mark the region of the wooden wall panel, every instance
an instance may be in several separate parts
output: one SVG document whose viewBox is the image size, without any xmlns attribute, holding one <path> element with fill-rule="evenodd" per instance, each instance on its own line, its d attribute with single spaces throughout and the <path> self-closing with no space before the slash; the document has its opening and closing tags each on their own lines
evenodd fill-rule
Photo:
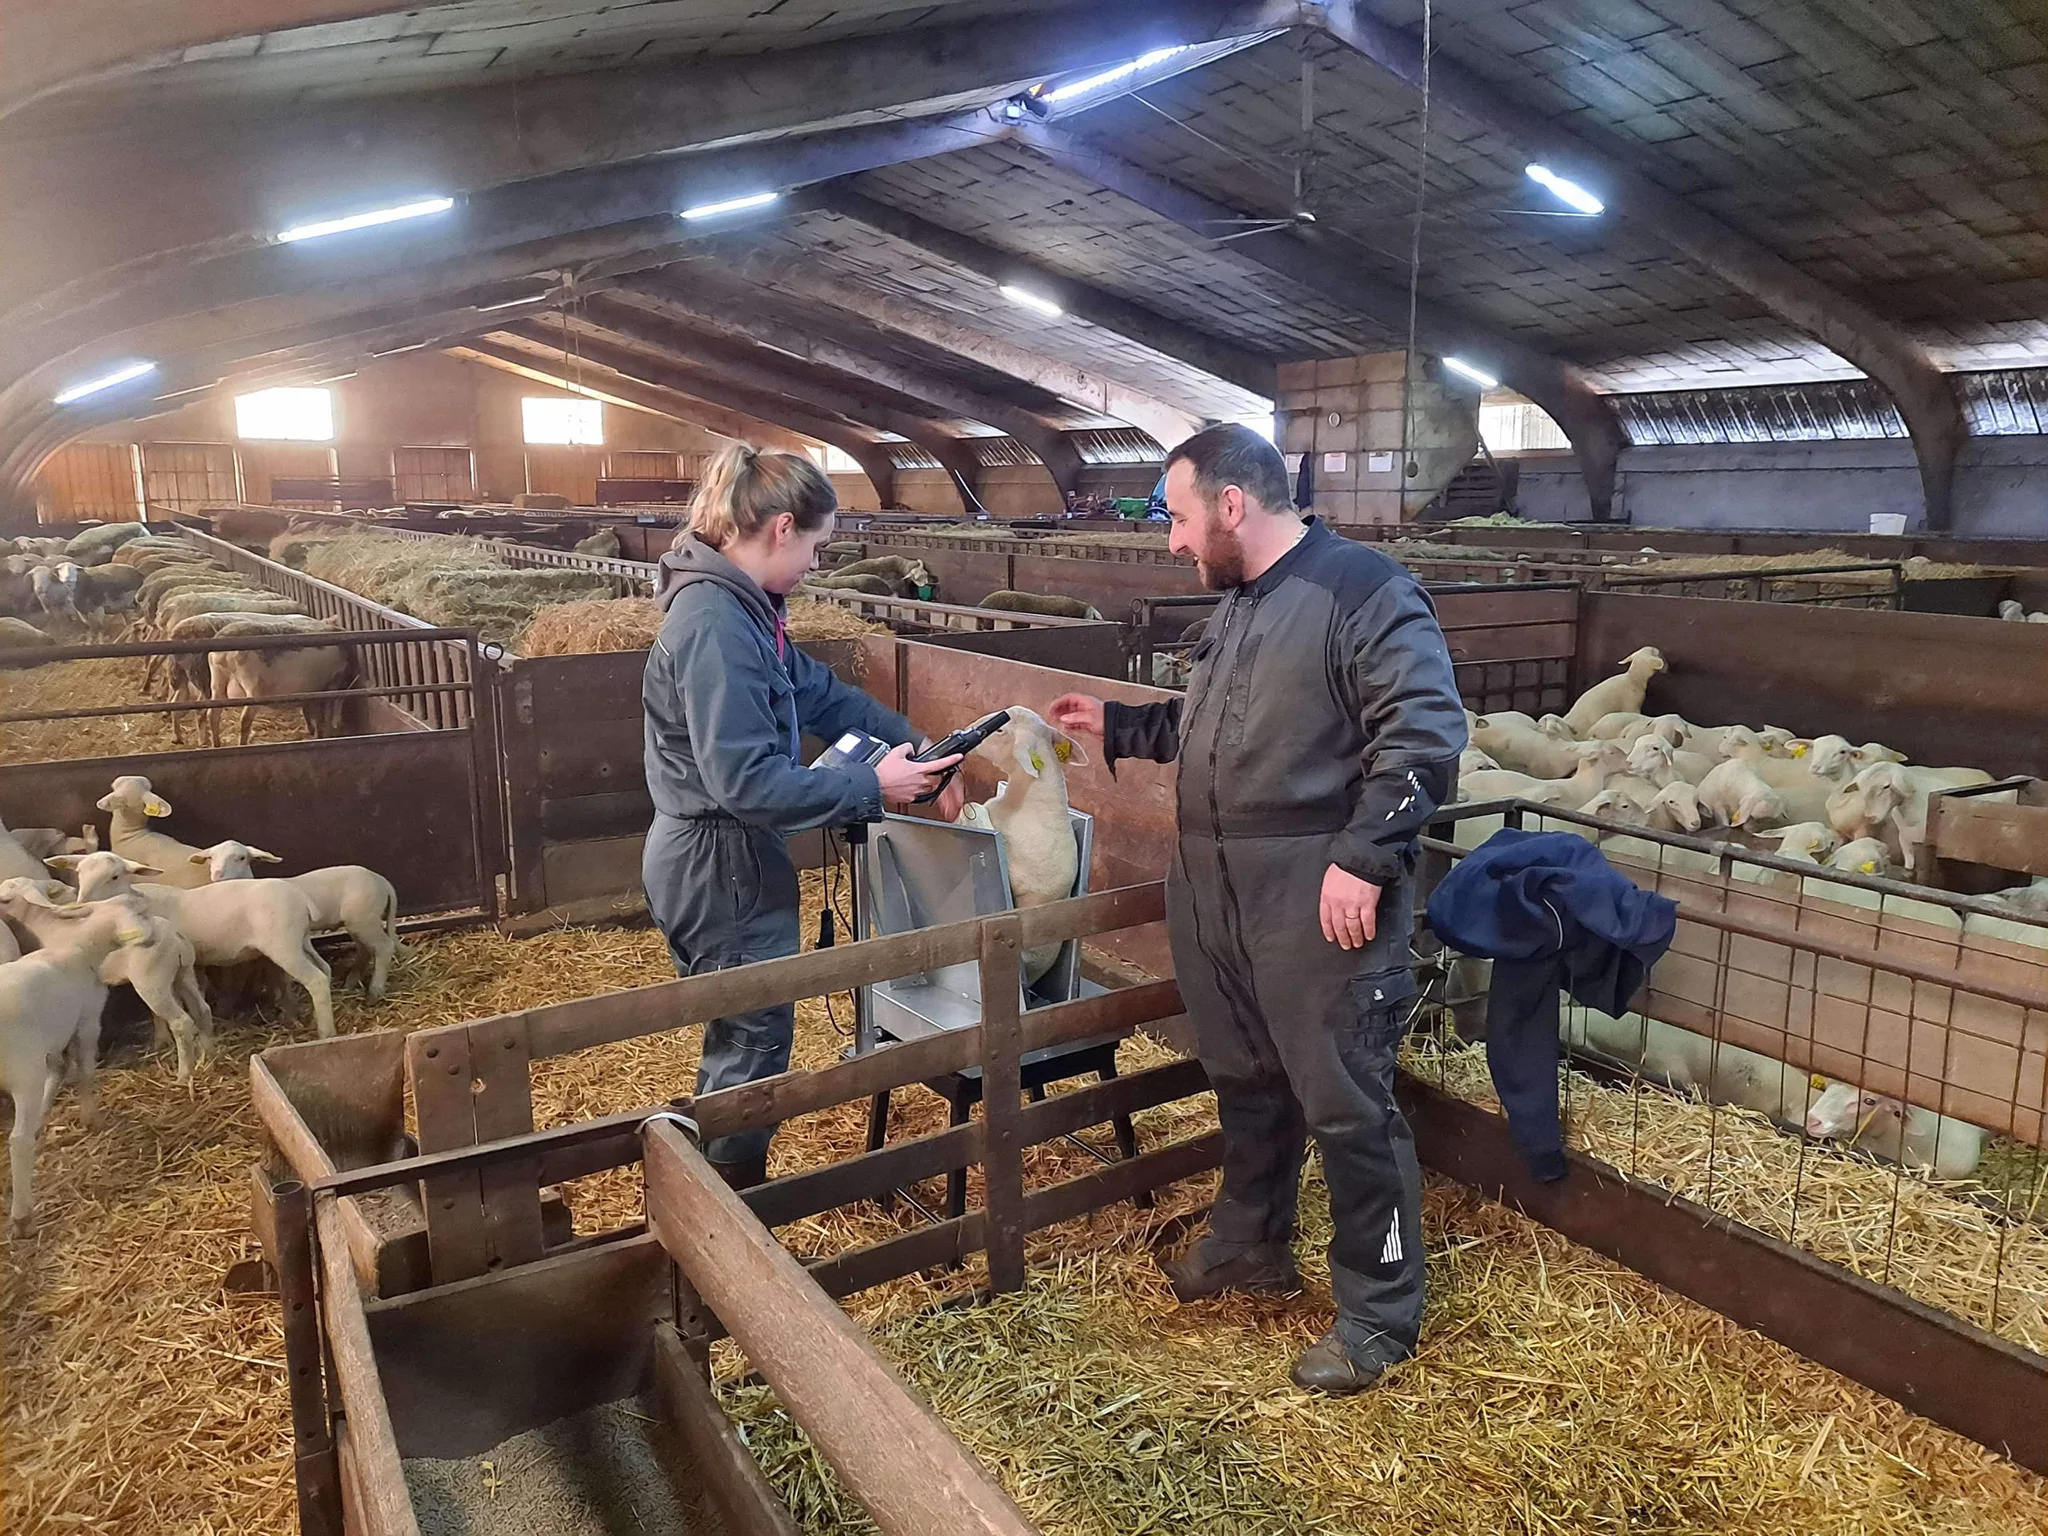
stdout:
<svg viewBox="0 0 2048 1536">
<path fill-rule="evenodd" d="M 606 457 L 604 477 L 608 479 L 679 479 L 678 461 L 681 456 L 671 451 L 637 450 L 612 450 Z"/>
<path fill-rule="evenodd" d="M 331 479 L 337 474 L 335 452 L 331 445 L 282 442 L 244 443 L 239 450 L 244 490 L 249 500 L 265 503 L 276 502 L 271 481 L 279 479 Z"/>
<path fill-rule="evenodd" d="M 146 502 L 152 512 L 195 509 L 208 504 L 242 500 L 235 448 L 225 443 L 150 443 L 141 446 Z M 250 499 L 261 499 L 254 485 L 250 486 Z"/>
<path fill-rule="evenodd" d="M 473 454 L 468 447 L 398 447 L 393 450 L 392 467 L 395 493 L 403 501 L 467 502 L 476 500 Z"/>
<path fill-rule="evenodd" d="M 529 493 L 557 494 L 567 497 L 572 505 L 588 507 L 596 504 L 596 483 L 605 458 L 605 450 L 576 446 L 537 445 L 525 448 L 526 488 Z"/>
<path fill-rule="evenodd" d="M 38 511 L 41 522 L 66 523 L 85 521 L 132 521 L 141 519 L 141 506 L 138 499 L 133 450 L 131 445 L 81 442 L 67 445 L 45 463 L 38 475 Z"/>
</svg>

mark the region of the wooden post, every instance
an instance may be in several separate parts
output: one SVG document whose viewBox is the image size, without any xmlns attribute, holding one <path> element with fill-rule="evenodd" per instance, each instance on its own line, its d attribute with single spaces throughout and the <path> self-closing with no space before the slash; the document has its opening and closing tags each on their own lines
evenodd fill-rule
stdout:
<svg viewBox="0 0 2048 1536">
<path fill-rule="evenodd" d="M 983 1056 L 984 1166 L 988 1264 L 991 1290 L 998 1293 L 1020 1290 L 1025 1282 L 1025 1238 L 1021 1127 L 1021 940 L 1019 919 L 1013 913 L 989 918 L 983 929 L 980 960 Z"/>
<path fill-rule="evenodd" d="M 293 1434 L 294 1471 L 301 1536 L 342 1536 L 343 1515 L 332 1427 L 322 1375 L 321 1341 L 313 1272 L 311 1236 L 312 1208 L 306 1186 L 298 1180 L 283 1180 L 269 1188 L 275 1214 L 268 1252 L 278 1274 Z"/>
<path fill-rule="evenodd" d="M 360 1495 L 349 1526 L 373 1536 L 421 1536 L 407 1488 L 362 1303 L 362 1293 L 349 1259 L 336 1199 L 322 1194 L 315 1204 L 326 1340 L 331 1354 L 332 1375 L 348 1429 L 350 1480 Z"/>
<path fill-rule="evenodd" d="M 884 1536 L 1041 1536 L 950 1430 L 921 1405 L 899 1373 L 879 1356 L 860 1328 L 822 1291 L 672 1125 L 654 1121 L 645 1130 L 646 1205 L 650 1227 L 799 1424 L 874 1519 Z"/>
</svg>

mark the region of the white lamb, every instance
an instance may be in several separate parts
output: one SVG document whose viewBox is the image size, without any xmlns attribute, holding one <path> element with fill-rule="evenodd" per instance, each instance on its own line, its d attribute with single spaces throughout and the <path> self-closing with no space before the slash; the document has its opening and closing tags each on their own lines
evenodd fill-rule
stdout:
<svg viewBox="0 0 2048 1536">
<path fill-rule="evenodd" d="M 1631 774 L 1660 787 L 1676 783 L 1696 785 L 1721 761 L 1705 754 L 1674 747 L 1667 737 L 1652 733 L 1638 738 L 1629 748 L 1628 769 Z"/>
<path fill-rule="evenodd" d="M 1876 876 L 1888 876 L 1895 870 L 1886 845 L 1882 839 L 1866 837 L 1841 843 L 1828 858 L 1829 867 L 1837 870 Z"/>
<path fill-rule="evenodd" d="M 189 857 L 202 851 L 171 836 L 150 830 L 148 821 L 172 815 L 171 804 L 153 792 L 149 779 L 135 774 L 114 778 L 108 794 L 97 802 L 99 809 L 110 814 L 108 851 L 159 871 L 158 884 L 194 889 L 207 883 L 205 871 L 192 865 Z"/>
<path fill-rule="evenodd" d="M 1579 761 L 1575 743 L 1561 740 L 1541 729 L 1532 719 L 1515 711 L 1476 717 L 1470 728 L 1471 745 L 1493 757 L 1503 768 L 1541 778 L 1561 778 L 1574 772 Z"/>
<path fill-rule="evenodd" d="M 0 1084 L 14 1101 L 14 1122 L 10 1137 L 12 1188 L 10 1215 L 13 1235 L 25 1237 L 33 1210 L 34 1154 L 42 1126 L 67 1074 L 77 1080 L 81 1122 L 89 1129 L 97 1122 L 96 1073 L 100 1021 L 108 993 L 98 969 L 122 944 L 146 941 L 144 931 L 119 919 L 92 921 L 79 914 L 76 931 L 61 942 L 0 965 Z"/>
<path fill-rule="evenodd" d="M 369 997 L 380 1000 L 385 994 L 389 970 L 398 949 L 396 889 L 383 876 L 364 866 L 331 866 L 284 878 L 304 894 L 312 908 L 316 926 L 323 930 L 342 929 L 348 932 L 370 964 L 365 985 Z M 207 864 L 210 882 L 255 879 L 252 862 L 281 863 L 279 856 L 237 841 L 227 840 L 213 845 L 194 858 Z"/>
<path fill-rule="evenodd" d="M 1583 735 L 1605 716 L 1619 712 L 1641 712 L 1651 676 L 1668 669 L 1657 648 L 1645 646 L 1640 648 L 1622 660 L 1620 673 L 1594 684 L 1566 712 L 1563 718 L 1575 734 Z"/>
<path fill-rule="evenodd" d="M 320 1038 L 334 1035 L 331 970 L 311 944 L 315 918 L 308 898 L 289 881 L 269 879 L 237 880 L 193 889 L 135 882 L 136 867 L 116 853 L 98 853 L 82 857 L 76 869 L 81 900 L 91 901 L 133 890 L 143 896 L 154 914 L 170 919 L 192 943 L 199 966 L 225 966 L 264 957 L 308 991 Z"/>
<path fill-rule="evenodd" d="M 0 821 L 0 879 L 18 878 L 41 879 L 46 877 L 46 871 L 39 858 L 21 845 L 4 824 Z"/>
<path fill-rule="evenodd" d="M 1758 775 L 1749 764 L 1738 760 L 1725 760 L 1709 772 L 1697 787 L 1701 804 L 1719 824 L 1732 827 L 1764 827 L 1777 825 L 1791 819 L 1778 792 Z"/>
<path fill-rule="evenodd" d="M 1805 821 L 1778 828 L 1772 835 L 1779 838 L 1778 857 L 1817 864 L 1835 851 L 1839 840 L 1832 828 L 1819 821 Z"/>
<path fill-rule="evenodd" d="M 1885 1160 L 1929 1171 L 1938 1179 L 1964 1178 L 1977 1169 L 1988 1133 L 1974 1125 L 1842 1082 L 1829 1083 L 1804 1117 L 1807 1134 L 1819 1140 L 1838 1140 Z"/>
<path fill-rule="evenodd" d="M 211 1049 L 214 1020 L 196 979 L 194 948 L 173 922 L 152 914 L 140 896 L 115 897 L 88 905 L 74 902 L 72 891 L 56 881 L 11 880 L 0 882 L 0 917 L 23 927 L 44 947 L 72 942 L 84 931 L 75 920 L 82 915 L 127 929 L 140 929 L 147 937 L 115 947 L 99 967 L 100 979 L 108 985 L 130 984 L 156 1020 L 160 1039 L 166 1035 L 176 1043 L 179 1083 L 190 1085 L 195 1064 L 204 1062 Z"/>
<path fill-rule="evenodd" d="M 1013 897 L 1018 908 L 1034 907 L 1072 896 L 1079 872 L 1078 843 L 1073 833 L 1063 765 L 1087 763 L 1082 747 L 1026 707 L 1009 706 L 1009 722 L 974 750 L 1010 772 L 994 799 L 964 809 L 960 822 L 992 827 L 1002 839 Z M 1025 984 L 1036 983 L 1058 959 L 1059 946 L 1044 946 L 1025 955 Z"/>
</svg>

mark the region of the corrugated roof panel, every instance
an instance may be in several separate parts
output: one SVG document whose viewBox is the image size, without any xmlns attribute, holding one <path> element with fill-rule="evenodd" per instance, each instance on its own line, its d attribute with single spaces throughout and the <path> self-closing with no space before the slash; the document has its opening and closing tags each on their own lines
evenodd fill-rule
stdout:
<svg viewBox="0 0 2048 1536">
<path fill-rule="evenodd" d="M 1162 463 L 1165 456 L 1165 449 L 1148 434 L 1135 428 L 1123 427 L 1074 431 L 1067 435 L 1085 465 L 1125 465 Z"/>
</svg>

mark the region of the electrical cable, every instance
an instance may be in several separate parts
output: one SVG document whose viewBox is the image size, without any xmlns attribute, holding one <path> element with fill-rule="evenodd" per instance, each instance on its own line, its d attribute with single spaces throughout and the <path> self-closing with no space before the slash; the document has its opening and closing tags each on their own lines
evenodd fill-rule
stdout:
<svg viewBox="0 0 2048 1536">
<path fill-rule="evenodd" d="M 1419 301 L 1419 275 L 1427 200 L 1427 174 L 1431 105 L 1431 78 L 1433 43 L 1433 0 L 1424 0 L 1423 11 L 1421 101 L 1417 153 L 1414 211 L 1410 247 L 1407 334 L 1403 382 L 1403 472 L 1397 520 L 1405 514 L 1408 483 L 1419 470 L 1414 457 L 1413 388 Z"/>
</svg>

